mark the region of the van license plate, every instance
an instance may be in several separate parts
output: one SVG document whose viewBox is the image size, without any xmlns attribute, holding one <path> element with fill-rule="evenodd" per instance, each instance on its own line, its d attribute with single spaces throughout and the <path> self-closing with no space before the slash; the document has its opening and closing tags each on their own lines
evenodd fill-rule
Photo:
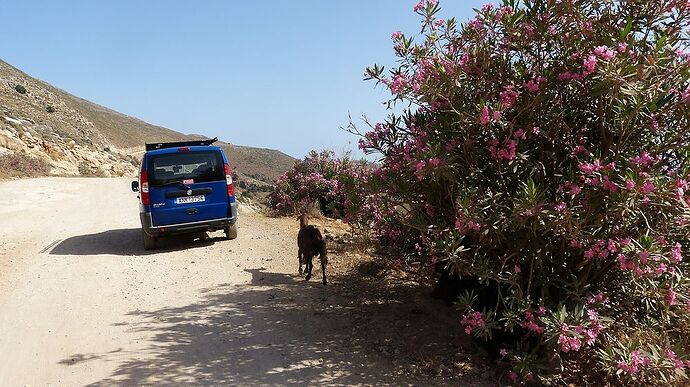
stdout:
<svg viewBox="0 0 690 387">
<path fill-rule="evenodd" d="M 191 203 L 204 202 L 205 200 L 205 196 L 203 195 L 195 195 L 197 196 L 180 197 L 176 198 L 176 204 L 182 204 Z"/>
</svg>

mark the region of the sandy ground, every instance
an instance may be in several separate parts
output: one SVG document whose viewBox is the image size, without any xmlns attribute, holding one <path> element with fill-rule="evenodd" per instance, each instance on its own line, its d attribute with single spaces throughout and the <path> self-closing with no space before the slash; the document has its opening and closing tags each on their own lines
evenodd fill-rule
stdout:
<svg viewBox="0 0 690 387">
<path fill-rule="evenodd" d="M 297 224 L 293 219 L 271 218 L 258 214 L 241 213 L 238 240 L 224 241 L 222 232 L 209 234 L 206 238 L 177 238 L 163 242 L 160 248 L 152 252 L 142 250 L 136 195 L 129 191 L 129 179 L 44 178 L 0 182 L 0 334 L 0 386 L 155 385 L 415 385 L 446 384 L 450 379 L 436 377 L 448 372 L 426 354 L 455 352 L 457 370 L 468 370 L 461 379 L 453 379 L 457 385 L 490 385 L 497 375 L 485 369 L 459 348 L 467 344 L 457 337 L 457 317 L 452 310 L 438 309 L 419 288 L 408 286 L 404 290 L 382 286 L 380 269 L 356 274 L 348 252 L 334 251 L 331 255 L 334 274 L 327 288 L 320 284 L 320 270 L 308 284 L 297 273 L 296 242 Z M 442 342 L 442 348 L 433 348 L 434 341 Z M 367 290 L 360 289 L 365 279 Z"/>
</svg>

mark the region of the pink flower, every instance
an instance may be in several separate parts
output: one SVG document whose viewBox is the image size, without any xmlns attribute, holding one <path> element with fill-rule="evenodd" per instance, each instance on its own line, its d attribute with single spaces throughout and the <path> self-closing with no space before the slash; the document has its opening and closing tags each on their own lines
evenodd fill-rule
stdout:
<svg viewBox="0 0 690 387">
<path fill-rule="evenodd" d="M 443 164 L 443 161 L 439 158 L 430 158 L 428 162 L 429 165 L 435 168 L 437 168 Z"/>
<path fill-rule="evenodd" d="M 531 331 L 540 335 L 544 333 L 544 328 L 538 325 L 537 321 L 533 314 L 528 309 L 524 315 L 524 319 L 521 326 Z"/>
<path fill-rule="evenodd" d="M 625 186 L 626 189 L 629 190 L 634 190 L 636 187 L 636 182 L 632 180 L 627 180 Z"/>
<path fill-rule="evenodd" d="M 584 146 L 580 145 L 577 145 L 574 149 L 573 153 L 576 155 L 586 153 L 587 151 L 587 150 Z"/>
<path fill-rule="evenodd" d="M 678 242 L 672 247 L 671 252 L 671 261 L 673 264 L 677 264 L 681 262 L 683 258 L 681 250 L 681 246 Z"/>
<path fill-rule="evenodd" d="M 616 56 L 616 55 L 615 51 L 614 51 L 607 46 L 600 46 L 596 48 L 595 47 L 594 53 L 599 57 L 605 60 L 609 60 Z"/>
<path fill-rule="evenodd" d="M 645 181 L 645 182 L 640 188 L 640 192 L 644 194 L 648 194 L 654 191 L 655 189 L 655 187 L 653 183 L 649 181 Z"/>
<path fill-rule="evenodd" d="M 513 14 L 513 10 L 511 7 L 507 6 L 501 6 L 497 11 L 496 16 L 497 20 L 501 20 L 502 19 L 504 15 L 511 15 Z"/>
<path fill-rule="evenodd" d="M 651 165 L 655 160 L 654 158 L 650 156 L 647 152 L 643 152 L 638 156 L 632 157 L 629 161 L 633 164 L 637 165 L 641 167 L 647 167 Z"/>
<path fill-rule="evenodd" d="M 540 128 L 535 126 L 535 127 L 532 128 L 532 133 L 538 135 L 540 132 Z"/>
<path fill-rule="evenodd" d="M 561 187 L 567 192 L 571 195 L 574 196 L 580 193 L 581 192 L 581 188 L 576 184 L 572 182 L 567 182 Z"/>
<path fill-rule="evenodd" d="M 541 85 L 546 81 L 546 77 L 540 76 L 538 77 L 533 79 L 529 81 L 525 84 L 525 86 L 530 92 L 535 93 L 539 91 L 541 87 Z"/>
<path fill-rule="evenodd" d="M 560 202 L 555 205 L 555 207 L 556 211 L 561 212 L 563 212 L 566 208 L 566 203 L 564 202 Z"/>
<path fill-rule="evenodd" d="M 397 40 L 401 38 L 403 35 L 401 31 L 396 31 L 392 33 L 391 37 L 393 40 Z"/>
<path fill-rule="evenodd" d="M 644 251 L 640 251 L 639 255 L 640 263 L 645 264 L 647 264 L 650 255 L 648 251 L 642 250 Z"/>
<path fill-rule="evenodd" d="M 519 92 L 515 90 L 514 86 L 510 85 L 505 87 L 503 92 L 500 93 L 500 98 L 501 102 L 505 109 L 508 109 L 513 106 L 519 95 Z"/>
<path fill-rule="evenodd" d="M 526 138 L 525 131 L 522 129 L 517 129 L 519 130 L 515 131 L 513 135 L 515 138 L 525 140 Z"/>
<path fill-rule="evenodd" d="M 463 326 L 466 334 L 471 334 L 475 329 L 485 327 L 486 323 L 482 316 L 481 312 L 476 311 L 465 315 L 462 318 L 461 323 Z"/>
<path fill-rule="evenodd" d="M 481 225 L 477 222 L 471 220 L 467 220 L 463 214 L 459 210 L 455 222 L 456 229 L 462 234 L 467 234 L 470 230 L 477 231 L 481 231 Z"/>
<path fill-rule="evenodd" d="M 420 181 L 423 180 L 424 176 L 424 170 L 426 166 L 426 163 L 423 161 L 419 161 L 415 166 L 415 175 Z"/>
<path fill-rule="evenodd" d="M 614 193 L 617 192 L 618 188 L 617 184 L 613 183 L 615 182 L 610 181 L 608 176 L 604 176 L 602 179 L 602 187 L 607 191 L 610 193 Z"/>
<path fill-rule="evenodd" d="M 567 353 L 571 351 L 576 352 L 580 349 L 582 344 L 581 340 L 575 337 L 571 337 L 561 334 L 558 339 L 558 343 L 562 352 Z"/>
<path fill-rule="evenodd" d="M 389 87 L 392 93 L 397 94 L 401 92 L 407 86 L 408 82 L 407 76 L 406 75 L 401 73 L 396 73 L 393 77 L 392 81 Z"/>
<path fill-rule="evenodd" d="M 676 294 L 674 290 L 670 288 L 669 288 L 665 297 L 665 301 L 667 305 L 672 306 L 676 304 Z"/>
<path fill-rule="evenodd" d="M 658 131 L 659 125 L 656 118 L 657 116 L 656 114 L 652 114 L 650 118 L 650 127 L 654 132 Z"/>
<path fill-rule="evenodd" d="M 603 302 L 607 300 L 606 296 L 603 292 L 599 291 L 596 295 L 591 295 L 587 296 L 586 300 L 587 304 L 592 304 L 596 302 Z"/>
<path fill-rule="evenodd" d="M 591 175 L 595 170 L 595 168 L 593 164 L 587 163 L 580 163 L 578 166 L 578 167 L 582 173 L 583 173 L 586 175 Z"/>
<path fill-rule="evenodd" d="M 631 353 L 631 363 L 627 366 L 629 366 L 629 372 L 634 374 L 638 372 L 640 365 L 644 366 L 648 366 L 651 362 L 649 358 L 641 355 L 639 351 L 636 350 Z"/>
<path fill-rule="evenodd" d="M 628 45 L 625 43 L 623 42 L 618 44 L 617 49 L 619 53 L 623 53 L 628 50 L 627 49 Z"/>
<path fill-rule="evenodd" d="M 683 369 L 687 366 L 686 365 L 683 361 L 677 358 L 677 354 L 672 350 L 668 348 L 665 352 L 666 358 L 674 364 L 674 368 L 679 369 Z"/>
<path fill-rule="evenodd" d="M 583 66 L 585 71 L 583 72 L 583 76 L 587 76 L 592 74 L 596 70 L 598 61 L 596 56 L 594 55 L 589 55 L 584 61 Z"/>
<path fill-rule="evenodd" d="M 515 158 L 516 154 L 517 143 L 515 140 L 509 139 L 505 140 L 501 149 L 499 146 L 498 140 L 494 139 L 490 141 L 489 151 L 492 157 L 497 160 L 505 159 L 506 160 L 511 160 Z"/>
<path fill-rule="evenodd" d="M 480 117 L 480 124 L 484 126 L 488 125 L 490 122 L 490 115 L 489 108 L 488 106 L 484 106 Z"/>
<path fill-rule="evenodd" d="M 433 6 L 437 4 L 439 0 L 420 0 L 413 8 L 413 12 L 418 12 L 426 7 L 430 5 Z"/>
<path fill-rule="evenodd" d="M 506 357 L 509 353 L 510 352 L 506 349 L 504 348 L 500 350 L 499 353 L 502 357 Z"/>
</svg>

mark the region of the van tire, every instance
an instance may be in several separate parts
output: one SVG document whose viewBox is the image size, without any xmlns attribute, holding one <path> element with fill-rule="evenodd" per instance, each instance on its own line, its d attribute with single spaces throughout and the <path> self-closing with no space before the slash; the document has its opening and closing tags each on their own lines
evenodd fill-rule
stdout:
<svg viewBox="0 0 690 387">
<path fill-rule="evenodd" d="M 144 231 L 142 229 L 143 242 L 145 251 L 146 250 L 151 250 L 155 249 L 156 242 L 156 238 L 153 237 L 149 235 Z"/>
<path fill-rule="evenodd" d="M 224 232 L 225 230 L 226 239 L 231 240 L 236 239 L 237 237 L 237 224 L 232 224 L 232 225 L 225 227 Z"/>
</svg>

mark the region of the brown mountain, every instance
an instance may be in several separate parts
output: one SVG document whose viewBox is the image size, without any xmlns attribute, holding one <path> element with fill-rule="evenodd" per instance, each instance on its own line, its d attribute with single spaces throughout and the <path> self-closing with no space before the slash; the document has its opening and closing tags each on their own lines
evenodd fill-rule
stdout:
<svg viewBox="0 0 690 387">
<path fill-rule="evenodd" d="M 31 165 L 27 173 L 37 174 L 70 175 L 135 176 L 139 157 L 143 151 L 145 142 L 175 141 L 203 137 L 199 135 L 186 135 L 164 127 L 156 126 L 77 97 L 30 76 L 0 60 L 0 177 L 23 176 L 22 166 Z M 281 174 L 292 166 L 295 159 L 277 150 L 240 146 L 227 143 L 217 143 L 224 148 L 243 186 L 256 190 L 265 189 Z"/>
</svg>

